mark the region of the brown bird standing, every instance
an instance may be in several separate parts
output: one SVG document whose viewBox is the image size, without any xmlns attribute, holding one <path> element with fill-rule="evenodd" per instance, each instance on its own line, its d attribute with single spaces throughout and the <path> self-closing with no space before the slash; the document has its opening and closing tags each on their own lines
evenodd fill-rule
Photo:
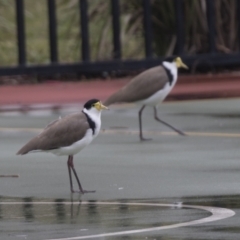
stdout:
<svg viewBox="0 0 240 240">
<path fill-rule="evenodd" d="M 169 127 L 181 135 L 185 135 L 183 132 L 177 129 L 168 123 L 160 119 L 157 114 L 157 105 L 163 101 L 172 89 L 177 82 L 178 72 L 178 68 L 182 68 L 189 69 L 182 61 L 180 57 L 176 57 L 172 62 L 163 61 L 161 65 L 156 67 L 151 68 L 143 72 L 135 77 L 121 89 L 110 96 L 104 103 L 104 105 L 108 106 L 115 103 L 135 103 L 141 106 L 141 108 L 138 113 L 139 117 L 139 134 L 140 140 L 150 140 L 143 137 L 142 128 L 142 112 L 146 106 L 152 106 L 154 109 L 154 118 L 158 121 Z"/>
<path fill-rule="evenodd" d="M 79 192 L 83 194 L 89 192 L 96 192 L 83 190 L 79 180 L 78 176 L 74 167 L 73 156 L 79 152 L 85 147 L 91 143 L 93 139 L 97 136 L 100 130 L 101 124 L 101 112 L 103 109 L 107 109 L 98 99 L 92 99 L 85 103 L 82 112 L 77 113 L 68 115 L 64 117 L 54 121 L 44 128 L 42 132 L 31 140 L 25 145 L 16 153 L 19 155 L 23 155 L 32 152 L 48 152 L 52 153 L 56 155 L 68 155 L 68 161 L 67 163 L 69 175 L 71 192 Z M 71 171 L 72 171 L 78 183 L 79 191 L 75 191 L 73 188 L 72 179 L 72 175 Z"/>
</svg>

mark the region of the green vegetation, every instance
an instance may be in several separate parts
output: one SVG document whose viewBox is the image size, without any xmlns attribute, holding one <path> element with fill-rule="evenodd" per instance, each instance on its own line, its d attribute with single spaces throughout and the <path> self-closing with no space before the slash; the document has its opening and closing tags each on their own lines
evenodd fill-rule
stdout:
<svg viewBox="0 0 240 240">
<path fill-rule="evenodd" d="M 25 11 L 27 60 L 29 64 L 43 64 L 49 62 L 48 25 L 47 10 L 47 0 L 25 0 Z M 56 0 L 57 9 L 59 62 L 70 62 L 81 61 L 81 38 L 78 0 Z M 89 27 L 91 56 L 91 60 L 104 60 L 112 58 L 112 28 L 110 0 L 88 0 L 89 8 Z M 124 59 L 134 58 L 137 59 L 144 57 L 144 45 L 143 20 L 141 0 L 120 0 L 121 24 L 122 55 Z M 155 56 L 166 56 L 174 54 L 176 41 L 176 30 L 175 9 L 173 0 L 152 0 L 154 40 L 153 45 Z M 185 42 L 184 49 L 187 54 L 202 53 L 208 51 L 208 29 L 207 25 L 205 0 L 184 0 L 185 34 Z M 237 10 L 236 1 L 232 0 L 214 0 L 216 13 L 216 43 L 218 51 L 228 53 L 236 51 L 240 48 L 237 37 Z M 0 66 L 17 64 L 16 30 L 15 19 L 15 0 L 0 0 Z"/>
<path fill-rule="evenodd" d="M 15 16 L 14 0 L 0 0 L 0 66 L 7 65 L 12 65 L 16 63 L 17 61 L 17 56 L 16 37 Z"/>
</svg>

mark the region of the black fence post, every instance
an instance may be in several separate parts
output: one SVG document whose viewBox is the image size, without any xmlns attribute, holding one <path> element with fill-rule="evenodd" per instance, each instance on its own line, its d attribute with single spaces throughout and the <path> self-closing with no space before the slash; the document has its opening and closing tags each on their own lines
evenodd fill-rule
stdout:
<svg viewBox="0 0 240 240">
<path fill-rule="evenodd" d="M 52 63 L 57 63 L 58 61 L 57 38 L 57 34 L 56 25 L 57 27 L 56 20 L 56 9 L 55 0 L 47 0 L 48 4 L 48 9 L 49 27 L 49 40 L 50 54 L 50 58 Z"/>
<path fill-rule="evenodd" d="M 184 54 L 184 38 L 185 34 L 184 29 L 183 5 L 183 1 L 181 0 L 176 0 L 174 1 L 175 7 L 176 31 L 177 38 L 176 47 L 176 51 L 178 55 L 180 55 Z"/>
<path fill-rule="evenodd" d="M 16 17 L 17 35 L 18 53 L 18 64 L 21 65 L 25 65 L 26 63 L 26 50 L 25 37 L 25 33 L 24 14 L 24 0 L 15 0 L 16 6 Z"/>
<path fill-rule="evenodd" d="M 210 0 L 206 0 L 207 13 L 208 31 L 209 43 L 210 53 L 215 53 L 216 51 L 216 46 L 215 41 L 216 33 L 215 20 L 215 16 L 214 1 Z"/>
<path fill-rule="evenodd" d="M 120 32 L 120 13 L 119 4 L 119 0 L 111 0 L 112 14 L 113 33 L 113 58 L 116 59 L 121 59 L 121 49 Z"/>
<path fill-rule="evenodd" d="M 151 1 L 149 0 L 142 0 L 143 10 L 143 14 L 144 14 L 143 18 L 144 22 L 144 26 L 145 44 L 145 54 L 147 58 L 151 58 L 153 55 L 152 47 L 153 37 L 152 29 L 151 12 Z"/>
<path fill-rule="evenodd" d="M 89 40 L 88 23 L 88 7 L 87 0 L 79 0 L 80 11 L 81 17 L 80 15 L 81 27 L 82 45 L 82 60 L 85 61 L 89 61 L 90 59 L 89 44 Z"/>
<path fill-rule="evenodd" d="M 238 50 L 240 53 L 240 1 L 238 0 L 236 0 L 237 8 L 237 17 L 238 31 L 238 36 L 237 34 L 238 40 L 238 44 L 239 50 Z"/>
</svg>

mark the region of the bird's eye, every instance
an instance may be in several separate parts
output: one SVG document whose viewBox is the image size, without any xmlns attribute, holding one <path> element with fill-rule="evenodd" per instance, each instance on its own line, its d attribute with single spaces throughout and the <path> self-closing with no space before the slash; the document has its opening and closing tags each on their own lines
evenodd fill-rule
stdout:
<svg viewBox="0 0 240 240">
<path fill-rule="evenodd" d="M 92 104 L 92 107 L 95 107 L 95 104 Z"/>
</svg>

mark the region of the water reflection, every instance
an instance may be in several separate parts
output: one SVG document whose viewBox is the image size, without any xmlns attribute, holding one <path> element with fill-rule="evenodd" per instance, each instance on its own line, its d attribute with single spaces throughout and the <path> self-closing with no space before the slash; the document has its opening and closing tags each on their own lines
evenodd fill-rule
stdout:
<svg viewBox="0 0 240 240">
<path fill-rule="evenodd" d="M 127 203 L 127 201 L 123 200 L 119 202 L 121 203 L 116 207 L 118 207 L 118 211 L 117 211 L 120 216 L 122 216 L 122 217 L 119 224 L 121 224 L 121 226 L 125 228 L 126 227 L 130 227 L 132 223 L 131 218 L 127 218 L 123 217 L 126 216 L 126 215 L 129 211 L 129 206 L 124 204 L 125 203 Z"/>
<path fill-rule="evenodd" d="M 22 209 L 24 218 L 25 216 L 26 221 L 31 221 L 35 218 L 34 215 L 35 215 L 34 212 L 33 205 L 31 203 L 33 200 L 33 198 L 23 198 L 23 202 Z"/>
<path fill-rule="evenodd" d="M 70 201 L 68 202 L 64 199 L 57 199 L 41 200 L 33 198 L 26 198 L 18 199 L 1 197 L 0 202 L 19 202 L 22 204 L 10 205 L 0 205 L 0 226 L 5 226 L 4 228 L 6 233 L 11 233 L 13 228 L 15 236 L 27 234 L 29 239 L 44 239 L 43 234 L 46 234 L 46 238 L 61 238 L 71 236 L 80 236 L 96 234 L 107 232 L 113 232 L 162 226 L 182 222 L 190 221 L 210 216 L 208 212 L 196 209 L 190 209 L 182 208 L 179 204 L 177 208 L 169 207 L 160 207 L 136 205 L 125 205 L 130 202 L 126 200 L 120 200 L 115 204 L 101 205 L 94 201 L 83 202 L 79 201 Z M 233 209 L 240 209 L 240 204 L 239 200 L 240 196 L 234 196 L 191 197 L 180 198 L 176 199 L 171 199 L 151 200 L 157 203 L 161 202 L 170 203 L 183 202 L 184 204 L 214 206 L 223 207 Z M 164 235 L 156 235 L 156 233 L 144 233 L 142 239 L 175 239 Z M 219 232 L 240 232 L 240 227 L 236 226 L 227 227 L 225 226 L 214 229 Z M 125 236 L 111 237 L 111 239 L 140 239 L 139 236 L 133 235 Z M 149 200 L 134 200 L 134 202 L 149 202 Z M 36 235 L 42 236 L 40 238 L 32 237 Z M 196 225 L 195 230 L 202 228 Z M 212 231 L 211 227 L 204 231 Z M 55 237 L 48 235 L 53 232 Z M 178 239 L 189 239 L 187 238 L 175 238 Z M 0 232 L 0 239 L 2 235 Z"/>
<path fill-rule="evenodd" d="M 115 227 L 129 227 L 135 224 L 142 225 L 141 218 L 153 218 L 153 226 L 159 222 L 157 218 L 166 216 L 167 212 L 177 210 L 175 209 L 150 206 L 149 207 L 141 206 L 135 206 L 125 205 L 129 202 L 125 200 L 120 201 L 116 204 L 112 205 L 98 205 L 96 201 L 87 201 L 83 205 L 81 201 L 77 202 L 68 202 L 64 199 L 57 199 L 49 200 L 50 204 L 45 204 L 44 200 L 42 205 L 38 199 L 31 198 L 13 199 L 8 199 L 1 197 L 0 202 L 11 201 L 16 201 L 22 204 L 10 205 L 0 205 L 1 219 L 15 218 L 24 219 L 29 222 L 40 221 L 48 222 L 49 221 L 57 223 L 68 223 L 75 219 L 75 223 L 88 224 L 94 224 L 98 223 L 109 225 Z M 176 215 L 181 215 L 180 211 L 176 211 Z M 189 211 L 185 209 L 181 209 L 182 212 Z M 170 220 L 170 222 L 174 222 L 174 220 Z M 139 218 L 138 222 L 135 221 Z"/>
<path fill-rule="evenodd" d="M 66 205 L 62 203 L 65 201 L 62 199 L 56 199 L 55 202 L 56 203 L 55 206 L 56 215 L 56 219 L 58 223 L 64 222 L 64 221 L 66 218 Z"/>
</svg>

